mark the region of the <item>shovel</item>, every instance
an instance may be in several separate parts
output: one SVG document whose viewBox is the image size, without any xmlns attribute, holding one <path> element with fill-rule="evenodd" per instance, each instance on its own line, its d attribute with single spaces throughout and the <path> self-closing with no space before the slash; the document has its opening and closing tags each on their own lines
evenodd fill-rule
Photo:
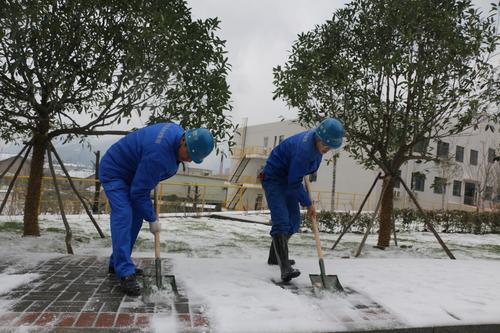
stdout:
<svg viewBox="0 0 500 333">
<path fill-rule="evenodd" d="M 164 278 L 167 283 L 171 285 L 172 291 L 178 296 L 178 292 L 177 287 L 174 275 L 168 275 L 162 276 L 162 264 L 160 256 L 160 232 L 155 232 L 154 235 L 155 259 L 155 277 L 156 285 L 158 289 L 165 289 L 163 282 Z M 158 218 L 159 216 L 158 194 L 156 188 L 154 190 L 154 204 L 157 215 Z"/>
<path fill-rule="evenodd" d="M 323 255 L 319 234 L 316 218 L 315 216 L 312 220 L 312 227 L 315 239 L 316 247 L 319 259 L 320 275 L 310 274 L 310 279 L 314 288 L 330 290 L 331 291 L 338 291 L 342 292 L 344 290 L 337 276 L 338 275 L 325 275 L 325 269 Z M 305 181 L 306 189 L 308 193 L 310 199 L 312 203 L 312 199 L 309 180 L 306 176 Z"/>
</svg>

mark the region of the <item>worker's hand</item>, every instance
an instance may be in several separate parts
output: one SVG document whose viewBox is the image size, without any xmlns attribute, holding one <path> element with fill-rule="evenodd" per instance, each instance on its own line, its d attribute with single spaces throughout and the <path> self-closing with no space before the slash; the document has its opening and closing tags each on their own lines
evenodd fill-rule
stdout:
<svg viewBox="0 0 500 333">
<path fill-rule="evenodd" d="M 310 217 L 308 218 L 315 219 L 316 217 L 316 209 L 314 204 L 311 204 L 311 206 L 307 207 L 307 215 Z"/>
<path fill-rule="evenodd" d="M 160 224 L 156 221 L 152 222 L 149 222 L 149 228 L 150 232 L 154 234 L 161 231 L 161 229 Z"/>
</svg>

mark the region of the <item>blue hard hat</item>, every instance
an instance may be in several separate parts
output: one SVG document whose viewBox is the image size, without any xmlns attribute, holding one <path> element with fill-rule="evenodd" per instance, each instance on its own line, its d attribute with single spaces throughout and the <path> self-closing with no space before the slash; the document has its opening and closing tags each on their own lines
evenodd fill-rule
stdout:
<svg viewBox="0 0 500 333">
<path fill-rule="evenodd" d="M 188 150 L 189 155 L 195 163 L 202 163 L 203 159 L 210 154 L 214 147 L 214 140 L 212 135 L 208 129 L 204 128 L 199 128 L 193 129 L 186 130 L 185 135 L 185 139 Z"/>
<path fill-rule="evenodd" d="M 328 146 L 333 149 L 339 148 L 342 144 L 344 134 L 344 130 L 343 126 L 340 121 L 334 118 L 328 118 L 323 120 L 315 130 L 316 135 L 320 138 L 322 142 Z"/>
</svg>

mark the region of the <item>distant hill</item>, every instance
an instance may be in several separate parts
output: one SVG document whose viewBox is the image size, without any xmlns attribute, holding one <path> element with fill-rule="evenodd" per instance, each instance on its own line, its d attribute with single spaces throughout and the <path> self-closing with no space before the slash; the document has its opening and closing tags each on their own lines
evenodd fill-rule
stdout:
<svg viewBox="0 0 500 333">
<path fill-rule="evenodd" d="M 95 159 L 94 152 L 101 150 L 101 158 L 109 147 L 119 139 L 115 136 L 103 136 L 98 138 L 91 138 L 87 140 L 87 143 L 78 143 L 77 141 L 64 144 L 54 142 L 57 151 L 63 160 L 68 163 L 77 164 L 84 166 L 93 166 Z M 14 144 L 3 145 L 0 144 L 0 154 L 16 154 L 23 148 Z"/>
<path fill-rule="evenodd" d="M 76 141 L 65 144 L 54 142 L 57 151 L 65 163 L 69 163 L 76 164 L 88 167 L 93 167 L 95 160 L 94 152 L 101 151 L 101 158 L 109 147 L 118 140 L 122 136 L 102 136 L 98 138 L 94 137 L 87 139 L 87 143 L 80 144 Z M 200 165 L 192 163 L 191 167 L 197 167 L 209 169 L 215 172 L 219 172 L 220 158 L 213 153 Z M 16 154 L 23 148 L 12 144 L 7 145 L 0 143 L 0 155 L 5 154 Z M 230 167 L 230 159 L 225 159 L 224 164 L 225 167 Z M 91 147 L 89 148 L 88 143 Z"/>
</svg>

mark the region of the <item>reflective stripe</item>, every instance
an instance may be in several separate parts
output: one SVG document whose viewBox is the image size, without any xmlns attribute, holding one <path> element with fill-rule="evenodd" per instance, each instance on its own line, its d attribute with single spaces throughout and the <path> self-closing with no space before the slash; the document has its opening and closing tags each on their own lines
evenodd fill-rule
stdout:
<svg viewBox="0 0 500 333">
<path fill-rule="evenodd" d="M 172 124 L 170 122 L 163 127 L 162 128 L 158 134 L 157 139 L 156 137 L 155 143 L 158 144 L 160 143 L 165 134 L 165 133 Z"/>
</svg>

